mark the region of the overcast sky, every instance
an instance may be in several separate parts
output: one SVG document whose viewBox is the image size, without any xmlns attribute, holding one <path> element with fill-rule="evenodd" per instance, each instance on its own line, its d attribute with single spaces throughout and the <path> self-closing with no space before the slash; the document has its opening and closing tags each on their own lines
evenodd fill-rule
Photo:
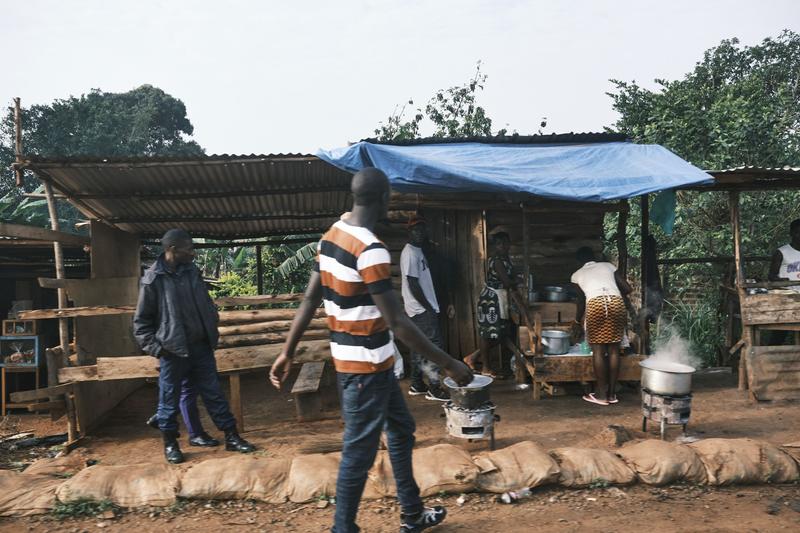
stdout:
<svg viewBox="0 0 800 533">
<path fill-rule="evenodd" d="M 119 93 L 149 83 L 184 101 L 195 130 L 194 138 L 210 153 L 312 153 L 321 147 L 332 148 L 372 135 L 377 124 L 409 97 L 422 104 L 438 89 L 465 82 L 473 73 L 476 61 L 481 60 L 489 81 L 479 99 L 498 128 L 535 133 L 543 116 L 548 118 L 547 132 L 596 131 L 616 120 L 607 95 L 611 78 L 651 83 L 655 77 L 676 78 L 689 71 L 705 50 L 725 38 L 736 37 L 751 45 L 786 28 L 800 31 L 800 0 L 523 1 L 503 0 L 288 1 L 152 0 L 81 1 L 1 0 L 0 25 L 6 59 L 0 89 L 0 103 L 20 95 L 25 106 L 88 92 L 92 87 Z"/>
</svg>

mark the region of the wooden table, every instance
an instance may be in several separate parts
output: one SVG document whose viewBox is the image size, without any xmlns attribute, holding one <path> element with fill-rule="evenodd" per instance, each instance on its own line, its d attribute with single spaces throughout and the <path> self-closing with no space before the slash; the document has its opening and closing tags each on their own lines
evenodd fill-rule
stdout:
<svg viewBox="0 0 800 533">
<path fill-rule="evenodd" d="M 595 378 L 591 355 L 535 356 L 531 354 L 525 354 L 526 367 L 533 381 L 532 393 L 534 400 L 540 400 L 542 388 L 545 383 L 582 382 L 594 382 Z M 638 363 L 646 357 L 639 355 L 623 355 L 620 359 L 619 381 L 641 381 L 641 369 Z"/>
</svg>

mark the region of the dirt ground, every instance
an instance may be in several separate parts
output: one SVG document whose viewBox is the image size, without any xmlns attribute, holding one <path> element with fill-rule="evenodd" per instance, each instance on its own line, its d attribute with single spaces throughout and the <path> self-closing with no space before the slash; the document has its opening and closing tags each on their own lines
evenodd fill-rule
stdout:
<svg viewBox="0 0 800 533">
<path fill-rule="evenodd" d="M 663 488 L 641 486 L 591 490 L 541 489 L 530 499 L 512 506 L 496 503 L 491 495 L 470 494 L 462 507 L 453 495 L 442 498 L 451 513 L 441 531 L 640 531 L 644 526 L 653 531 L 751 531 L 800 530 L 800 486 L 742 486 L 727 488 L 679 486 Z M 223 528 L 238 531 L 323 531 L 331 524 L 332 506 L 319 510 L 316 505 L 271 505 L 246 502 L 183 502 L 171 509 L 148 509 L 122 512 L 112 519 L 71 519 L 60 522 L 48 517 L 7 520 L 0 524 L 0 530 L 28 531 L 176 530 Z M 623 426 L 637 437 L 643 437 L 637 391 L 623 391 L 618 405 L 602 407 L 581 402 L 576 388 L 569 395 L 533 402 L 529 391 L 516 391 L 511 381 L 493 384 L 492 397 L 501 419 L 496 426 L 498 448 L 524 440 L 535 440 L 547 448 L 574 445 L 604 446 L 597 435 L 610 424 Z M 735 376 L 726 373 L 696 376 L 693 408 L 688 437 L 749 437 L 781 444 L 800 440 L 800 419 L 796 403 L 752 404 L 736 389 Z M 268 387 L 265 374 L 252 374 L 243 378 L 245 436 L 259 447 L 258 455 L 284 457 L 335 444 L 343 428 L 335 410 L 324 420 L 299 424 L 295 419 L 292 397 Z M 159 435 L 143 423 L 155 408 L 156 386 L 149 384 L 124 401 L 95 435 L 89 438 L 78 453 L 104 464 L 126 464 L 163 461 Z M 416 397 L 407 399 L 417 421 L 417 447 L 452 441 L 445 435 L 441 404 Z M 364 531 L 396 531 L 400 512 L 391 500 L 364 502 L 358 520 Z M 189 463 L 226 455 L 224 449 L 200 449 L 183 446 Z M 46 428 L 51 423 L 44 417 L 25 416 L 20 423 L 20 430 Z M 486 441 L 454 441 L 475 452 L 488 449 Z M 682 437 L 679 428 L 671 428 L 667 437 L 671 440 Z M 206 417 L 202 420 L 211 434 L 218 433 Z"/>
</svg>

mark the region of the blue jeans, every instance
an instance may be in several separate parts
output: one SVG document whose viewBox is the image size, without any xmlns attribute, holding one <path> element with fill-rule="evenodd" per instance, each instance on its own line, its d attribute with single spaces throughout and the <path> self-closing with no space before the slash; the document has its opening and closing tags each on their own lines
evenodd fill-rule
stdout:
<svg viewBox="0 0 800 533">
<path fill-rule="evenodd" d="M 230 411 L 228 402 L 221 390 L 213 351 L 207 341 L 189 346 L 189 357 L 167 356 L 160 358 L 159 389 L 159 403 L 157 413 L 160 431 L 177 431 L 177 415 L 179 408 L 183 379 L 187 378 L 202 398 L 212 420 L 218 429 L 223 431 L 236 428 L 236 422 Z"/>
<path fill-rule="evenodd" d="M 179 405 L 181 414 L 188 433 L 191 439 L 205 433 L 201 423 L 197 403 L 197 398 L 198 394 L 196 388 L 189 378 L 183 378 L 181 385 L 181 389 Z"/>
<path fill-rule="evenodd" d="M 424 388 L 424 382 L 423 377 L 427 378 L 429 385 L 435 387 L 440 385 L 441 379 L 439 366 L 427 359 L 417 352 L 412 352 L 411 357 L 412 366 L 411 373 L 411 382 L 416 388 L 420 389 Z M 417 315 L 410 317 L 411 320 L 431 342 L 440 348 L 444 348 L 439 323 L 438 315 L 430 311 L 426 311 Z"/>
<path fill-rule="evenodd" d="M 415 440 L 415 423 L 407 407 L 402 393 L 392 369 L 374 374 L 357 374 L 337 373 L 337 379 L 344 422 L 343 447 L 336 488 L 336 506 L 333 533 L 354 533 L 360 531 L 355 521 L 368 473 L 375 460 L 382 431 L 386 431 L 391 464 L 396 482 L 398 499 L 403 513 L 414 514 L 422 512 L 423 504 L 412 472 L 412 452 Z"/>
</svg>

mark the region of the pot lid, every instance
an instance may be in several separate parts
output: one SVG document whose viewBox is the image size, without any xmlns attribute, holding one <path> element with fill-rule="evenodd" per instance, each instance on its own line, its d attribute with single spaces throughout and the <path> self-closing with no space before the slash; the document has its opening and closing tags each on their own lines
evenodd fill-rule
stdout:
<svg viewBox="0 0 800 533">
<path fill-rule="evenodd" d="M 451 389 L 460 389 L 475 390 L 484 388 L 491 384 L 494 381 L 491 377 L 479 374 L 475 374 L 471 382 L 467 385 L 463 387 L 459 387 L 455 381 L 448 377 L 444 378 L 444 384 Z"/>
</svg>

